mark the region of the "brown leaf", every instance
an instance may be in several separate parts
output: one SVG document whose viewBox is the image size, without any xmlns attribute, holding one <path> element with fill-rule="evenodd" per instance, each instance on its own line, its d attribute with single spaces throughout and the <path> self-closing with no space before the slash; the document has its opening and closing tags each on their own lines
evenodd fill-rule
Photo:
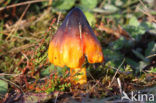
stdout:
<svg viewBox="0 0 156 103">
<path fill-rule="evenodd" d="M 128 32 L 127 32 L 119 25 L 118 24 L 118 29 L 120 34 L 126 38 L 127 40 L 132 39 Z"/>
<path fill-rule="evenodd" d="M 116 39 L 118 39 L 122 36 L 126 38 L 127 40 L 131 39 L 130 35 L 127 33 L 129 32 L 127 32 L 119 25 L 118 24 L 117 30 L 114 30 L 108 27 L 104 26 L 104 25 L 102 22 L 99 27 L 98 25 L 99 30 L 104 31 L 108 34 L 110 34 L 116 37 Z"/>
</svg>

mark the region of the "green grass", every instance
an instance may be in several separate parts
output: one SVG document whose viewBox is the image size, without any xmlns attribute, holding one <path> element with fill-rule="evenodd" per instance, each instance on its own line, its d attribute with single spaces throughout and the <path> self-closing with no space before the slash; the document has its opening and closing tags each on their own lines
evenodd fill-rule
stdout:
<svg viewBox="0 0 156 103">
<path fill-rule="evenodd" d="M 60 92 L 65 99 L 64 93 L 72 93 L 69 95 L 81 97 L 82 92 L 87 94 L 91 97 L 97 98 L 110 97 L 113 95 L 120 95 L 119 88 L 117 81 L 117 78 L 120 78 L 123 90 L 127 92 L 140 89 L 149 88 L 156 85 L 155 76 L 156 71 L 155 67 L 156 40 L 155 33 L 149 32 L 150 31 L 154 31 L 156 28 L 153 22 L 150 20 L 146 14 L 138 10 L 136 10 L 137 6 L 142 9 L 146 9 L 138 0 L 130 1 L 118 0 L 121 2 L 116 2 L 113 0 L 106 0 L 105 2 L 101 0 L 95 0 L 92 3 L 87 0 L 86 1 L 80 0 L 80 2 L 65 0 L 60 0 L 58 1 L 54 0 L 52 5 L 49 8 L 48 2 L 44 2 L 36 3 L 32 4 L 18 25 L 17 23 L 22 13 L 24 12 L 25 6 L 21 6 L 17 7 L 16 12 L 16 17 L 12 17 L 11 10 L 3 10 L 4 14 L 8 14 L 8 17 L 0 16 L 0 73 L 0 95 L 2 100 L 6 92 L 12 94 L 15 89 L 23 90 L 26 94 L 27 92 L 36 93 L 51 93 L 52 97 L 49 99 L 55 99 L 56 95 L 55 92 Z M 48 61 L 47 54 L 48 47 L 51 39 L 61 24 L 65 17 L 68 12 L 72 7 L 78 7 L 82 9 L 92 27 L 95 31 L 103 49 L 103 53 L 105 58 L 105 62 L 100 64 L 90 64 L 86 61 L 84 65 L 87 69 L 88 82 L 84 89 L 77 86 L 72 86 L 70 82 L 69 68 L 65 67 L 63 68 L 57 67 L 52 64 Z M 112 34 L 109 34 L 105 31 L 99 29 L 99 26 L 102 22 L 105 26 L 110 28 L 114 30 L 118 30 L 117 26 L 118 24 L 123 27 L 124 30 L 127 31 L 132 38 L 128 40 L 123 36 L 119 38 L 115 38 Z M 154 5 L 151 3 L 146 3 L 144 0 L 144 5 L 148 7 L 149 12 L 153 12 Z M 0 5 L 4 7 L 12 4 L 19 3 L 19 1 L 15 0 L 16 2 L 12 1 L 5 5 Z M 151 16 L 156 17 L 155 13 L 152 13 Z M 66 6 L 69 2 L 70 2 L 70 5 Z M 7 81 L 3 80 L 6 79 Z"/>
</svg>

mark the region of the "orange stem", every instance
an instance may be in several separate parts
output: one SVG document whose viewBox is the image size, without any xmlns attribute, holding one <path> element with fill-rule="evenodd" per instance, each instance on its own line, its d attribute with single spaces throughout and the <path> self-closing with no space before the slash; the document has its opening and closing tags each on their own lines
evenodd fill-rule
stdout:
<svg viewBox="0 0 156 103">
<path fill-rule="evenodd" d="M 72 68 L 70 69 L 71 81 L 73 84 L 80 84 L 81 85 L 87 83 L 86 69 L 85 67 L 81 68 Z"/>
</svg>

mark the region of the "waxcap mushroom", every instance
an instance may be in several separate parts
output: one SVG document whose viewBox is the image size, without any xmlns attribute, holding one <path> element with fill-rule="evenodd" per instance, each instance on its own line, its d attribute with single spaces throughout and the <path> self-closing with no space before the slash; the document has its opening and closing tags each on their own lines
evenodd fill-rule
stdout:
<svg viewBox="0 0 156 103">
<path fill-rule="evenodd" d="M 74 70 L 74 68 L 79 68 L 81 73 L 81 68 L 85 60 L 85 55 L 87 58 L 89 63 L 98 63 L 103 62 L 104 59 L 102 51 L 102 48 L 99 41 L 98 40 L 95 35 L 86 18 L 82 11 L 78 8 L 73 8 L 68 14 L 62 24 L 58 29 L 56 33 L 52 39 L 49 46 L 48 53 L 49 61 L 55 65 L 58 66 L 62 67 L 66 66 Z M 86 70 L 83 69 L 85 72 L 82 72 L 86 75 Z M 86 76 L 85 77 L 82 78 L 86 78 Z M 84 83 L 79 83 L 82 84 Z"/>
</svg>

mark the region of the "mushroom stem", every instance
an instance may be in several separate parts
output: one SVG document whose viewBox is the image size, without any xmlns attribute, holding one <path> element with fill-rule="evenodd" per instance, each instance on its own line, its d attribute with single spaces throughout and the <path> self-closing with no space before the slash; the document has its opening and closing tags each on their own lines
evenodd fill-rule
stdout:
<svg viewBox="0 0 156 103">
<path fill-rule="evenodd" d="M 71 83 L 76 84 L 80 84 L 81 85 L 87 83 L 86 69 L 85 67 L 81 68 L 70 68 L 71 82 Z"/>
</svg>

